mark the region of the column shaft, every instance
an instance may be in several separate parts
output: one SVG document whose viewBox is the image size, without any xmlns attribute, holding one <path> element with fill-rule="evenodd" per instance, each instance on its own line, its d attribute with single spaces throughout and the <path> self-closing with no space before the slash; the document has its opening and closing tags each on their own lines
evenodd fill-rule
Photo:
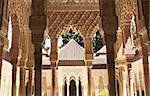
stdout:
<svg viewBox="0 0 150 96">
<path fill-rule="evenodd" d="M 122 60 L 117 63 L 119 64 L 119 75 L 120 75 L 120 89 L 122 89 L 120 90 L 120 96 L 127 96 L 127 94 L 128 92 L 127 92 L 127 68 L 124 59 L 123 61 Z M 121 63 L 125 65 L 121 65 Z M 121 61 L 122 61 L 122 62 Z M 119 62 L 120 62 L 120 63 Z"/>
<path fill-rule="evenodd" d="M 62 93 L 63 88 L 62 85 L 59 85 L 59 96 L 64 96 L 62 95 L 63 91 Z"/>
<path fill-rule="evenodd" d="M 77 95 L 75 96 L 79 96 L 79 84 L 76 80 L 76 93 Z"/>
<path fill-rule="evenodd" d="M 130 89 L 129 87 L 130 91 L 130 96 L 134 96 L 134 85 L 133 78 L 133 74 L 131 70 L 129 72 L 129 83 Z"/>
<path fill-rule="evenodd" d="M 88 68 L 88 95 L 91 96 L 92 96 L 91 87 L 92 87 L 91 84 L 91 68 Z"/>
<path fill-rule="evenodd" d="M 70 84 L 69 80 L 67 80 L 67 96 L 69 96 L 70 92 L 69 94 L 69 88 Z"/>
<path fill-rule="evenodd" d="M 108 70 L 108 74 L 109 84 L 108 90 L 109 88 L 109 95 L 112 96 L 116 96 L 116 89 L 115 91 L 116 87 L 115 81 L 116 83 L 115 79 L 116 75 L 115 68 L 114 55 L 114 48 L 113 44 L 109 44 L 105 46 L 107 46 L 107 63 L 108 67 L 107 65 Z M 109 38 L 111 38 L 110 36 Z"/>
<path fill-rule="evenodd" d="M 1 75 L 3 75 L 1 74 L 2 73 L 2 54 L 1 54 L 2 52 L 0 52 L 0 89 L 1 89 Z M 2 51 L 0 50 L 0 51 Z M 1 47 L 1 46 L 0 46 Z M 1 49 L 1 48 L 0 49 Z"/>
<path fill-rule="evenodd" d="M 54 67 L 52 67 L 52 96 L 56 96 L 56 81 L 57 83 L 55 75 L 56 73 L 55 74 L 56 68 Z"/>
<path fill-rule="evenodd" d="M 57 90 L 56 85 L 57 87 L 56 82 L 57 82 L 56 77 L 56 62 L 58 57 L 57 50 L 57 40 L 59 39 L 55 38 L 51 38 L 51 46 L 54 46 L 52 47 L 51 48 L 51 54 L 50 52 L 51 55 L 50 56 L 51 66 L 52 70 L 51 68 L 52 72 L 52 96 L 57 96 Z"/>
<path fill-rule="evenodd" d="M 19 96 L 25 96 L 25 70 L 24 66 L 21 66 L 20 69 L 20 79 L 19 92 Z"/>
<path fill-rule="evenodd" d="M 90 36 L 86 36 L 85 39 L 85 57 L 87 65 L 87 74 L 88 78 L 87 76 L 88 80 L 88 96 L 92 96 L 91 87 L 91 73 L 92 61 L 93 57 L 92 48 L 92 40 Z"/>
<path fill-rule="evenodd" d="M 29 72 L 28 77 L 29 75 L 28 84 L 28 88 L 27 91 L 28 89 L 27 93 L 28 92 L 27 96 L 32 96 L 32 72 L 33 74 L 32 68 L 29 68 Z"/>
<path fill-rule="evenodd" d="M 16 96 L 16 77 L 17 73 L 16 75 L 17 69 L 17 67 L 14 63 L 12 70 L 12 94 L 11 92 L 12 96 Z"/>
<path fill-rule="evenodd" d="M 35 85 L 35 96 L 41 96 L 42 94 L 41 90 L 42 91 L 41 83 L 42 81 L 41 77 L 42 75 L 42 49 L 40 43 L 39 44 L 35 44 L 35 54 L 34 52 L 35 60 L 35 79 L 34 77 Z"/>
</svg>

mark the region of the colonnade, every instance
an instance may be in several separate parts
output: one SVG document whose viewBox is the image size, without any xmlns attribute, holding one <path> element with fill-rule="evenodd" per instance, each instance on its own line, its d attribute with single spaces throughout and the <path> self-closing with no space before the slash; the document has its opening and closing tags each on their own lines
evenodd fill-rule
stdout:
<svg viewBox="0 0 150 96">
<path fill-rule="evenodd" d="M 35 54 L 34 52 L 35 58 L 35 94 L 36 96 L 40 96 L 41 92 L 41 60 L 42 55 L 41 50 L 41 45 L 44 32 L 46 25 L 46 16 L 44 13 L 44 5 L 43 7 L 44 3 L 43 0 L 40 0 L 36 2 L 36 0 L 32 0 L 32 10 L 30 20 L 30 28 L 32 32 L 32 40 L 35 46 Z M 118 26 L 117 22 L 118 23 L 116 14 L 114 10 L 115 8 L 115 3 L 113 0 L 109 0 L 110 3 L 112 3 L 112 5 L 106 5 L 109 3 L 105 1 L 107 0 L 102 0 L 102 9 L 101 11 L 103 12 L 102 16 L 103 20 L 102 21 L 102 25 L 104 29 L 106 41 L 107 49 L 108 55 L 107 53 L 108 70 L 109 78 L 109 82 L 110 94 L 115 96 L 116 95 L 115 90 L 115 65 L 114 58 L 115 60 L 114 54 L 115 54 L 114 50 L 114 46 L 113 46 L 116 40 L 116 36 L 115 34 Z M 85 40 L 85 44 L 87 44 L 85 48 L 86 52 L 86 57 L 88 73 L 88 92 L 89 96 L 91 96 L 91 62 L 92 58 L 91 54 L 91 47 L 90 43 L 88 46 L 89 40 Z M 16 96 L 16 81 L 17 59 L 18 55 L 15 55 L 17 56 L 11 58 L 11 62 L 13 66 L 12 73 L 12 96 Z M 52 78 L 53 84 L 53 92 L 52 96 L 56 96 L 56 90 L 57 90 L 55 86 L 55 75 L 57 55 L 57 50 L 53 50 L 55 51 L 52 51 L 52 67 L 53 73 L 52 71 L 53 80 Z M 149 72 L 148 74 L 149 70 L 148 65 L 149 65 L 148 58 L 147 50 L 146 49 L 146 53 L 144 49 L 143 55 L 145 56 L 143 57 L 144 63 L 143 61 L 144 67 L 145 81 L 146 81 L 145 85 L 148 84 L 149 84 Z M 6 36 L 7 35 L 1 35 L 3 34 L 2 29 L 2 19 L 4 18 L 0 18 L 0 44 L 1 42 L 0 49 L 0 68 L 2 65 L 2 58 L 3 48 L 4 42 L 3 42 Z M 0 6 L 0 8 L 3 10 L 0 10 L 0 17 L 3 17 L 4 9 L 5 6 Z M 147 10 L 146 5 L 143 10 L 144 12 L 144 17 L 147 17 L 150 15 L 148 14 L 146 14 Z M 147 18 L 146 18 L 145 23 L 147 30 L 149 31 L 148 25 L 149 25 Z M 149 94 L 149 86 L 146 86 L 146 94 Z M 148 4 L 148 0 L 142 0 L 144 5 Z M 36 10 L 40 7 L 36 5 L 40 5 L 41 10 L 38 11 Z M 124 93 L 128 90 L 123 89 L 125 90 L 122 90 L 123 94 L 126 94 Z M 123 80 L 122 84 L 125 85 L 126 82 Z M 3 4 L 4 0 L 2 0 L 3 2 L 0 2 L 1 5 L 4 5 Z M 111 11 L 103 10 L 107 8 L 105 7 L 109 7 L 107 9 Z M 25 73 L 20 73 L 22 74 L 20 77 L 24 77 L 23 75 Z M 21 66 L 21 71 L 23 72 L 24 70 Z M 16 54 L 15 52 L 19 50 L 15 50 L 14 53 Z M 131 91 L 131 95 L 132 94 L 134 93 Z M 130 88 L 130 90 L 132 90 L 134 89 Z M 130 83 L 132 83 L 132 78 L 131 81 Z M 32 77 L 31 73 L 30 76 Z M 123 43 L 125 41 L 124 39 Z M 54 48 L 58 49 L 55 47 L 54 47 Z M 86 38 L 89 39 L 91 38 Z M 30 71 L 32 74 L 31 70 Z M 1 67 L 0 69 L 1 71 Z"/>
</svg>

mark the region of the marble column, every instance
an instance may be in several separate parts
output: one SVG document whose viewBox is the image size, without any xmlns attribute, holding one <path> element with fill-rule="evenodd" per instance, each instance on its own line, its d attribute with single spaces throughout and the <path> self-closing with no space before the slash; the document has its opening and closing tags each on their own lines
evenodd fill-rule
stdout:
<svg viewBox="0 0 150 96">
<path fill-rule="evenodd" d="M 84 86 L 82 85 L 81 84 L 82 88 L 81 86 L 82 90 L 82 96 L 84 96 Z"/>
<path fill-rule="evenodd" d="M 2 71 L 2 49 L 4 48 L 0 46 L 0 90 L 1 88 L 1 77 L 2 73 L 1 75 Z M 1 42 L 0 41 L 0 43 L 1 43 Z"/>
<path fill-rule="evenodd" d="M 76 80 L 76 96 L 79 96 L 79 82 L 80 81 Z"/>
<path fill-rule="evenodd" d="M 87 85 L 89 84 L 85 85 L 84 86 L 84 91 L 83 89 L 84 95 L 85 96 L 89 96 L 88 93 L 88 86 Z"/>
<path fill-rule="evenodd" d="M 16 77 L 17 73 L 16 75 L 17 69 L 17 65 L 15 64 L 13 64 L 12 73 L 12 89 L 11 96 L 16 96 Z"/>
<path fill-rule="evenodd" d="M 19 92 L 19 96 L 25 96 L 25 70 L 24 66 L 19 66 L 20 68 L 20 79 Z"/>
<path fill-rule="evenodd" d="M 67 96 L 69 96 L 70 92 L 69 93 L 70 82 L 71 81 L 67 80 Z"/>
<path fill-rule="evenodd" d="M 28 67 L 28 77 L 29 75 L 28 82 L 28 86 L 27 91 L 28 89 L 27 93 L 28 92 L 27 96 L 32 96 L 32 81 L 33 75 L 32 77 L 33 72 L 33 68 L 32 67 Z"/>
<path fill-rule="evenodd" d="M 64 82 L 62 89 L 62 96 L 65 96 L 65 84 Z"/>
<path fill-rule="evenodd" d="M 129 87 L 130 91 L 130 96 L 134 96 L 134 82 L 133 73 L 132 69 L 130 69 L 129 73 L 129 77 L 130 85 L 129 83 L 130 89 Z"/>
<path fill-rule="evenodd" d="M 63 85 L 61 84 L 59 84 L 59 96 L 63 96 Z"/>
<path fill-rule="evenodd" d="M 127 96 L 127 79 L 126 81 L 127 76 L 125 75 L 127 75 L 125 66 L 120 66 L 119 69 L 120 83 L 120 96 Z"/>
</svg>

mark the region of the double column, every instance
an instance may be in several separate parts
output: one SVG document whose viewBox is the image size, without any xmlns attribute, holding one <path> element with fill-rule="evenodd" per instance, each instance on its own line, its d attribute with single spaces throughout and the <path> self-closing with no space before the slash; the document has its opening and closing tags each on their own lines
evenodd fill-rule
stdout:
<svg viewBox="0 0 150 96">
<path fill-rule="evenodd" d="M 50 59 L 51 63 L 52 77 L 52 85 L 51 83 L 52 87 L 51 86 L 52 90 L 52 96 L 57 96 L 57 83 L 55 82 L 57 82 L 56 78 L 56 74 L 57 60 L 58 56 L 57 49 L 57 45 L 58 39 L 54 37 L 55 38 L 51 38 L 51 48 Z"/>
</svg>

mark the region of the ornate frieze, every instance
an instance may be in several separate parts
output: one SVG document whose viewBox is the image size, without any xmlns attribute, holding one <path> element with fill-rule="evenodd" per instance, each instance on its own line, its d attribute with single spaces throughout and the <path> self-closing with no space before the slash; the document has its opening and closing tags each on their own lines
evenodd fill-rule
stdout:
<svg viewBox="0 0 150 96">
<path fill-rule="evenodd" d="M 48 0 L 47 5 L 47 9 L 50 10 L 99 10 L 99 0 Z"/>
</svg>

